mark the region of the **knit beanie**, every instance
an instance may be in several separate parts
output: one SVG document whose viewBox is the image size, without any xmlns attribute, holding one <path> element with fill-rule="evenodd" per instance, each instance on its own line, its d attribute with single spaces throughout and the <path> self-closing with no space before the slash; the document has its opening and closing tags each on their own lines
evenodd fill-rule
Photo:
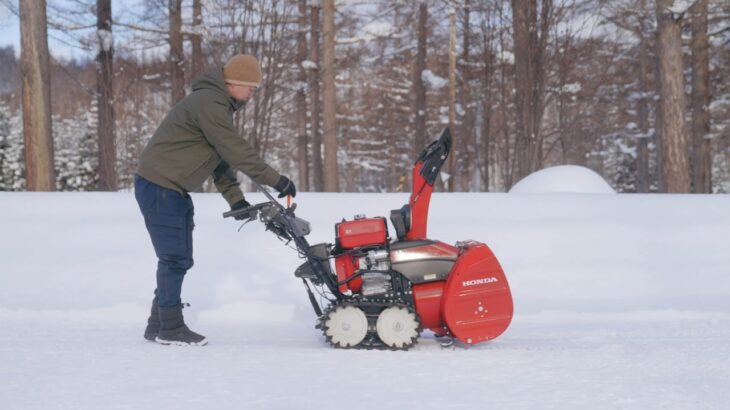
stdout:
<svg viewBox="0 0 730 410">
<path fill-rule="evenodd" d="M 226 63 L 223 69 L 223 75 L 225 82 L 237 85 L 242 85 L 258 87 L 261 81 L 262 77 L 261 71 L 257 60 L 254 56 L 246 54 L 237 54 L 230 58 Z"/>
</svg>

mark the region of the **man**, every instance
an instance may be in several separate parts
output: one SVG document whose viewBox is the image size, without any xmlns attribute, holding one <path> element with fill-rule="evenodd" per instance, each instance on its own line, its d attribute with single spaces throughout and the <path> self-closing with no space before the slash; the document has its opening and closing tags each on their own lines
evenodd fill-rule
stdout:
<svg viewBox="0 0 730 410">
<path fill-rule="evenodd" d="M 157 285 L 149 319 L 144 335 L 145 339 L 163 344 L 192 345 L 206 345 L 207 341 L 205 337 L 192 331 L 185 325 L 180 297 L 184 274 L 193 266 L 192 239 L 194 206 L 188 193 L 198 189 L 211 174 L 217 188 L 234 210 L 250 206 L 240 189 L 234 170 L 240 170 L 258 182 L 271 186 L 281 193 L 278 197 L 296 196 L 296 188 L 288 178 L 281 175 L 260 159 L 254 149 L 238 135 L 233 123 L 233 113 L 244 105 L 261 82 L 261 72 L 256 58 L 250 55 L 237 55 L 228 60 L 224 67 L 198 77 L 192 82 L 192 92 L 175 106 L 166 116 L 142 153 L 135 179 L 135 194 L 158 259 Z"/>
</svg>

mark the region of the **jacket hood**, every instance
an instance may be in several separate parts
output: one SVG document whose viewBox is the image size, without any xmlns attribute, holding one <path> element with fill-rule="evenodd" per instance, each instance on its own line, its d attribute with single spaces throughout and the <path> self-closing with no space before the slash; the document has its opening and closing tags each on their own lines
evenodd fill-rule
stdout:
<svg viewBox="0 0 730 410">
<path fill-rule="evenodd" d="M 223 76 L 223 72 L 222 68 L 219 68 L 200 75 L 193 80 L 192 85 L 192 91 L 194 92 L 198 90 L 207 89 L 212 90 L 224 97 L 229 103 L 232 110 L 235 111 L 245 105 L 245 101 L 237 101 L 228 92 Z"/>
</svg>

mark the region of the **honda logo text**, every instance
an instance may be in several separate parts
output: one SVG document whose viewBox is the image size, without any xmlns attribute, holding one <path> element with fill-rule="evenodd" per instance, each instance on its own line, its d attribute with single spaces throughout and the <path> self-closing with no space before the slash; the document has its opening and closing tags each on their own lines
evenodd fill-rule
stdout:
<svg viewBox="0 0 730 410">
<path fill-rule="evenodd" d="M 472 286 L 486 284 L 498 282 L 498 279 L 495 277 L 486 277 L 488 278 L 483 278 L 466 281 L 463 281 L 462 284 L 463 287 L 467 287 Z"/>
</svg>

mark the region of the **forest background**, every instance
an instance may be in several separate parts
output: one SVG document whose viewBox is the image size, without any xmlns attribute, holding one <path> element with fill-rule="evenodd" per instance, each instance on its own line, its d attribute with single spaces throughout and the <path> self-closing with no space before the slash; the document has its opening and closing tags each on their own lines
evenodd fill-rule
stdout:
<svg viewBox="0 0 730 410">
<path fill-rule="evenodd" d="M 140 151 L 170 108 L 190 91 L 190 81 L 204 71 L 219 68 L 233 53 L 253 53 L 261 62 L 264 80 L 254 99 L 233 118 L 240 132 L 269 164 L 295 180 L 301 191 L 391 192 L 409 190 L 410 169 L 418 153 L 448 125 L 454 138 L 453 154 L 441 173 L 440 191 L 505 191 L 529 173 L 557 164 L 583 165 L 599 173 L 617 192 L 669 192 L 730 193 L 730 3 L 711 0 L 511 0 L 360 1 L 354 0 L 144 0 L 140 1 L 80 0 L 0 0 L 0 82 L 0 190 L 130 190 Z M 208 182 L 202 190 L 216 189 Z"/>
</svg>

